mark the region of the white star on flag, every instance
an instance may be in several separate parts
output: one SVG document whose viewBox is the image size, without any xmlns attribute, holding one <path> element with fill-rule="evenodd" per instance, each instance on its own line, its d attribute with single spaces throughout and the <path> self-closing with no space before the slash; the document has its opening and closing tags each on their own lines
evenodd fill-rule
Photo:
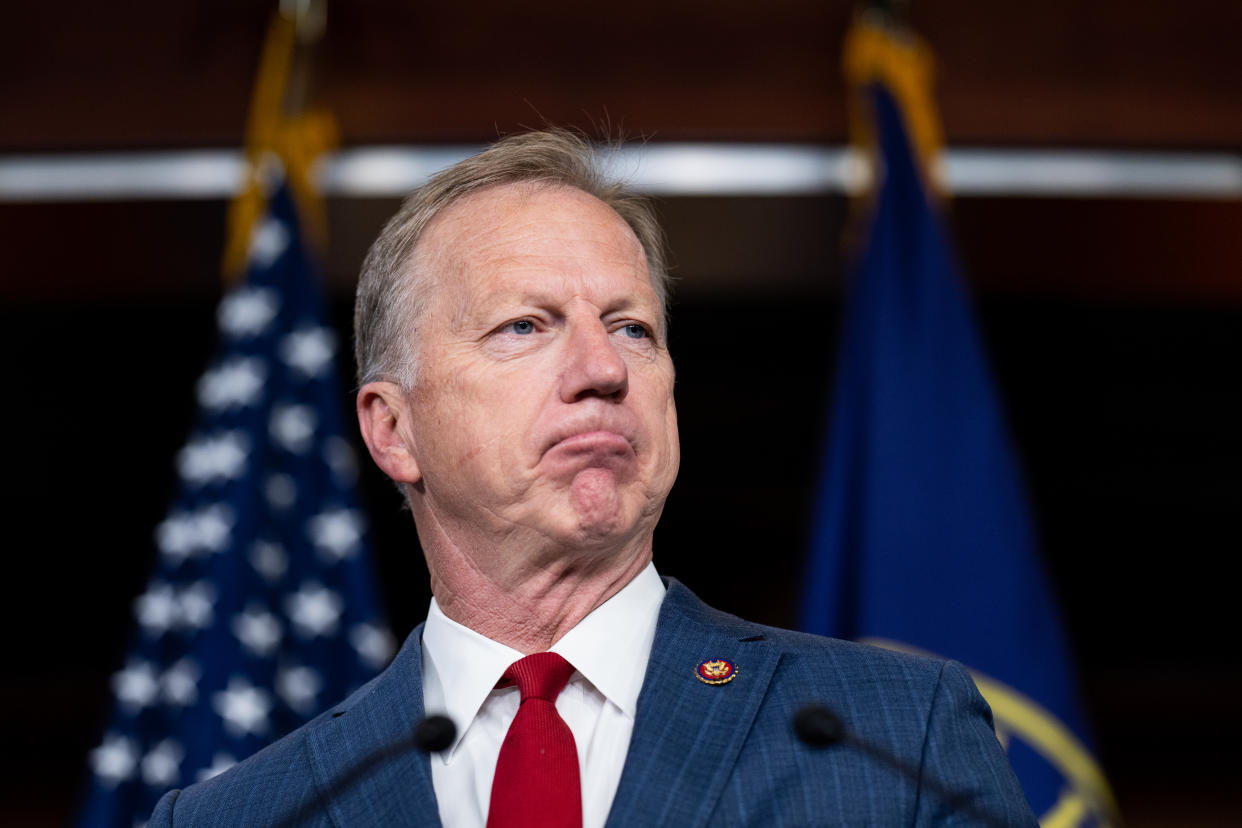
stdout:
<svg viewBox="0 0 1242 828">
<path fill-rule="evenodd" d="M 309 378 L 319 376 L 330 364 L 336 348 L 336 337 L 329 329 L 322 327 L 306 327 L 288 334 L 280 343 L 279 355 L 286 364 Z"/>
<path fill-rule="evenodd" d="M 260 268 L 269 268 L 289 246 L 290 240 L 290 233 L 283 223 L 276 219 L 269 217 L 260 224 L 256 226 L 252 233 L 248 253 L 249 262 Z"/>
<path fill-rule="evenodd" d="M 393 638 L 389 631 L 372 624 L 356 624 L 349 630 L 349 639 L 351 644 L 365 663 L 372 668 L 377 669 L 384 667 L 393 655 L 395 646 Z"/>
<path fill-rule="evenodd" d="M 269 424 L 269 431 L 274 440 L 282 447 L 295 454 L 301 454 L 311 447 L 317 424 L 317 419 L 314 411 L 311 407 L 303 405 L 281 405 L 273 408 Z"/>
<path fill-rule="evenodd" d="M 149 662 L 132 660 L 127 663 L 126 667 L 112 676 L 111 686 L 120 704 L 132 713 L 139 711 L 152 703 L 158 694 L 159 686 L 155 670 Z"/>
<path fill-rule="evenodd" d="M 313 582 L 308 582 L 286 599 L 286 611 L 296 630 L 302 637 L 311 638 L 320 635 L 330 635 L 335 632 L 343 606 L 343 602 L 337 593 Z"/>
<path fill-rule="evenodd" d="M 284 575 L 288 568 L 288 555 L 280 544 L 274 542 L 259 540 L 251 546 L 249 558 L 251 564 L 267 581 L 272 582 L 276 581 Z"/>
<path fill-rule="evenodd" d="M 217 411 L 252 405 L 260 398 L 267 372 L 263 360 L 251 357 L 237 357 L 203 374 L 197 385 L 198 402 L 205 408 Z"/>
<path fill-rule="evenodd" d="M 223 298 L 218 308 L 217 317 L 219 326 L 228 335 L 238 338 L 253 336 L 263 333 L 278 313 L 280 302 L 276 292 L 268 288 L 243 288 Z"/>
<path fill-rule="evenodd" d="M 276 679 L 276 690 L 283 700 L 294 710 L 305 715 L 314 710 L 316 698 L 322 687 L 322 681 L 315 671 L 303 666 L 290 666 L 279 669 Z"/>
<path fill-rule="evenodd" d="M 134 608 L 139 624 L 148 635 L 159 636 L 175 625 L 179 618 L 179 607 L 172 586 L 159 581 L 153 581 L 145 592 L 136 599 Z"/>
<path fill-rule="evenodd" d="M 183 480 L 192 484 L 202 485 L 211 482 L 220 482 L 239 478 L 244 471 L 249 452 L 249 442 L 243 432 L 234 430 L 192 440 L 178 452 L 177 459 L 178 470 Z"/>
<path fill-rule="evenodd" d="M 141 768 L 143 780 L 149 785 L 156 787 L 172 786 L 179 777 L 179 768 L 184 752 L 178 743 L 171 739 L 165 739 L 149 751 L 142 761 Z"/>
<path fill-rule="evenodd" d="M 268 716 L 271 710 L 271 701 L 269 693 L 251 684 L 245 677 L 235 676 L 230 681 L 227 689 L 213 694 L 213 707 L 222 718 L 231 735 L 240 738 L 250 733 L 262 735 L 268 728 Z"/>
<path fill-rule="evenodd" d="M 237 760 L 227 753 L 216 753 L 210 766 L 199 771 L 196 777 L 197 781 L 205 781 L 224 772 L 236 764 Z"/>
<path fill-rule="evenodd" d="M 233 631 L 244 647 L 257 657 L 266 657 L 272 653 L 279 644 L 282 637 L 281 625 L 277 617 L 258 606 L 252 606 L 233 618 Z"/>
<path fill-rule="evenodd" d="M 289 474 L 277 473 L 269 476 L 264 485 L 264 495 L 271 507 L 277 510 L 284 510 L 293 505 L 297 497 L 297 488 L 293 478 Z"/>
<path fill-rule="evenodd" d="M 227 547 L 234 522 L 233 511 L 223 504 L 212 504 L 191 513 L 174 512 L 157 526 L 156 533 L 157 545 L 164 556 L 175 562 L 194 556 L 202 552 L 221 552 Z"/>
<path fill-rule="evenodd" d="M 180 621 L 183 626 L 194 629 L 201 629 L 210 625 L 214 617 L 213 610 L 216 597 L 215 591 L 208 581 L 199 581 L 179 591 L 178 596 Z"/>
<path fill-rule="evenodd" d="M 101 745 L 95 748 L 91 753 L 91 765 L 96 776 L 109 788 L 131 777 L 137 764 L 138 749 L 134 739 L 113 734 L 108 734 Z"/>
<path fill-rule="evenodd" d="M 161 697 L 165 703 L 182 707 L 187 707 L 195 703 L 198 697 L 197 684 L 202 675 L 201 670 L 191 657 L 184 657 L 165 671 L 160 680 L 161 688 Z"/>
<path fill-rule="evenodd" d="M 322 559 L 329 563 L 351 557 L 360 547 L 364 525 L 363 517 L 356 510 L 348 509 L 335 509 L 322 512 L 311 518 L 307 525 L 308 534 Z"/>
</svg>

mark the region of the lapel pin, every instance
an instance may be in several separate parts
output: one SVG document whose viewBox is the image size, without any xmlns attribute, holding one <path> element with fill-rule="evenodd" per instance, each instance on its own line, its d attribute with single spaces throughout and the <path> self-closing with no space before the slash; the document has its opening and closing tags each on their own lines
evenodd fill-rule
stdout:
<svg viewBox="0 0 1242 828">
<path fill-rule="evenodd" d="M 702 662 L 697 666 L 696 675 L 699 680 L 710 685 L 721 685 L 729 682 L 737 675 L 737 666 L 732 662 L 725 659 L 710 659 Z"/>
</svg>

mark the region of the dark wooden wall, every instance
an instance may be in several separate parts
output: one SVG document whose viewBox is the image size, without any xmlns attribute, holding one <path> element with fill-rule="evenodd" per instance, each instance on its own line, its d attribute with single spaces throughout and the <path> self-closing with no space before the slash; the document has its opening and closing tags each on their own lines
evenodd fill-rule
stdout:
<svg viewBox="0 0 1242 828">
<path fill-rule="evenodd" d="M 1049 565 L 1061 594 L 1103 758 L 1131 825 L 1227 824 L 1236 818 L 1242 676 L 1227 561 L 1240 551 L 1241 478 L 1242 204 L 1235 200 L 1102 200 L 999 197 L 959 199 L 951 219 L 1027 470 Z M 150 535 L 170 496 L 172 456 L 189 427 L 193 384 L 209 350 L 225 204 L 216 201 L 0 205 L 0 348 L 4 355 L 10 534 L 3 604 L 6 655 L 0 697 L 12 719 L 0 810 L 7 824 L 60 824 L 71 813 L 86 751 L 97 738 L 108 676 L 122 658 L 130 599 L 141 589 L 152 554 Z M 438 4 L 365 1 L 332 5 L 317 87 L 340 121 L 345 144 L 482 141 L 525 124 L 601 124 L 658 140 L 844 141 L 839 48 L 851 8 L 844 2 L 632 2 L 620 10 L 568 2 Z M 685 462 L 657 540 L 659 564 L 721 606 L 773 623 L 790 623 L 824 414 L 842 277 L 843 199 L 825 197 L 669 198 L 659 201 L 681 283 L 673 313 Z M 1242 144 L 1242 79 L 1237 58 L 1242 6 L 1233 0 L 1012 4 L 949 0 L 914 4 L 911 18 L 939 55 L 941 111 L 953 146 L 1047 146 L 1237 152 Z M 0 153 L 122 151 L 238 145 L 267 12 L 262 2 L 140 2 L 7 7 L 0 26 Z M 425 611 L 426 578 L 392 494 L 374 472 L 365 479 L 393 626 L 407 631 Z M 395 201 L 335 199 L 329 204 L 333 235 L 325 264 L 335 312 L 344 327 L 360 256 Z M 775 424 L 780 434 L 738 460 L 719 446 Z"/>
<path fill-rule="evenodd" d="M 516 3 L 488 0 L 465 4 L 357 0 L 331 4 L 319 82 L 350 143 L 484 139 L 521 124 L 609 121 L 632 132 L 661 139 L 840 141 L 845 133 L 838 49 L 853 4 L 807 0 L 665 2 L 634 0 L 617 9 L 562 0 Z M 913 1 L 909 17 L 938 51 L 942 111 L 952 143 L 1235 148 L 1242 142 L 1242 77 L 1236 61 L 1242 6 L 1230 0 L 1063 1 L 1017 4 L 967 0 Z M 0 150 L 131 148 L 137 146 L 234 145 L 239 139 L 269 4 L 241 0 L 135 3 L 8 4 L 0 40 Z"/>
</svg>

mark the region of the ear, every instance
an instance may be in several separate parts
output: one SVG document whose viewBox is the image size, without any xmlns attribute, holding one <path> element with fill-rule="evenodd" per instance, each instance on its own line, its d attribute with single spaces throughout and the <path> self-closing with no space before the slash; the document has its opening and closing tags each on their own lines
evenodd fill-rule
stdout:
<svg viewBox="0 0 1242 828">
<path fill-rule="evenodd" d="M 414 454 L 408 395 L 395 383 L 381 381 L 365 384 L 358 392 L 356 406 L 361 434 L 374 461 L 390 478 L 399 483 L 414 484 L 421 480 L 421 472 Z"/>
</svg>

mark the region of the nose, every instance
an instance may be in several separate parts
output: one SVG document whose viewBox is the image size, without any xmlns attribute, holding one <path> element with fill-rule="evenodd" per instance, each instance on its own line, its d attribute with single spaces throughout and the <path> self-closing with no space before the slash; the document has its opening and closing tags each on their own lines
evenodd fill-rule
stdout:
<svg viewBox="0 0 1242 828">
<path fill-rule="evenodd" d="M 613 336 L 597 319 L 583 324 L 573 326 L 566 342 L 565 366 L 561 381 L 562 399 L 566 402 L 573 402 L 589 397 L 600 397 L 618 401 L 624 398 L 628 390 L 628 366 L 613 340 Z"/>
</svg>

